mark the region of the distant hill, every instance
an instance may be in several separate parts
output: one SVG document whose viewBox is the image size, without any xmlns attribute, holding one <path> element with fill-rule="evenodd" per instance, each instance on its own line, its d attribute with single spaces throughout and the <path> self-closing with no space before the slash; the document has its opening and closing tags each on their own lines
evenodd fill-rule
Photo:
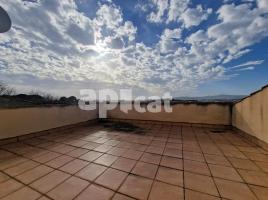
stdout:
<svg viewBox="0 0 268 200">
<path fill-rule="evenodd" d="M 245 95 L 214 95 L 216 96 L 211 96 L 195 97 L 177 97 L 173 98 L 173 100 L 178 101 L 193 101 L 210 102 L 232 102 L 237 101 L 247 96 Z"/>
<path fill-rule="evenodd" d="M 12 107 L 25 107 L 38 106 L 57 105 L 76 105 L 78 101 L 75 96 L 68 97 L 64 97 L 58 98 L 48 95 L 44 96 L 38 95 L 17 94 L 19 95 L 0 95 L 0 107 Z"/>
</svg>

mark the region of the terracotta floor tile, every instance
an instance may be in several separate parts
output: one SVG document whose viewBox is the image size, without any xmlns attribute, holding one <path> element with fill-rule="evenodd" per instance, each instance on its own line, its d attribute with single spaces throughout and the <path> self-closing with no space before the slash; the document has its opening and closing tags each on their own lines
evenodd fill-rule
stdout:
<svg viewBox="0 0 268 200">
<path fill-rule="evenodd" d="M 183 187 L 183 171 L 172 169 L 164 167 L 159 167 L 156 177 L 157 180 L 171 184 Z"/>
<path fill-rule="evenodd" d="M 133 168 L 135 165 L 137 161 L 125 158 L 118 158 L 112 165 L 111 167 L 117 169 L 127 172 L 130 172 Z"/>
<path fill-rule="evenodd" d="M 252 170 L 259 170 L 259 169 L 253 161 L 246 159 L 233 158 L 229 158 L 229 160 L 235 168 L 243 169 Z"/>
<path fill-rule="evenodd" d="M 58 200 L 71 200 L 75 197 L 84 189 L 89 185 L 89 182 L 86 181 L 76 177 L 71 177 L 59 185 L 48 193 L 47 195 L 53 199 Z"/>
<path fill-rule="evenodd" d="M 268 162 L 265 162 L 255 161 L 256 165 L 265 172 L 268 173 Z"/>
<path fill-rule="evenodd" d="M 154 124 L 150 122 L 134 122 L 138 126 L 144 129 L 144 135 L 106 129 L 101 125 L 94 125 L 77 129 L 66 130 L 24 139 L 18 142 L 2 145 L 0 152 L 0 197 L 4 192 L 5 199 L 25 199 L 24 195 L 29 200 L 42 197 L 42 200 L 49 200 L 43 193 L 49 194 L 51 199 L 101 199 L 105 200 L 112 199 L 116 200 L 147 199 L 183 199 L 183 187 L 185 187 L 185 200 L 217 200 L 221 198 L 225 200 L 254 199 L 258 196 L 259 200 L 267 200 L 268 190 L 268 153 L 230 130 L 222 134 L 211 133 L 210 129 L 215 127 L 195 127 L 162 123 Z M 32 185 L 39 190 L 40 194 L 33 189 L 15 181 L 12 176 L 24 183 Z M 220 189 L 221 197 L 218 191 L 214 180 L 217 180 L 217 184 Z M 6 187 L 1 186 L 8 183 L 12 186 Z M 244 179 L 248 184 L 243 183 Z"/>
<path fill-rule="evenodd" d="M 54 171 L 39 179 L 32 183 L 30 186 L 43 193 L 45 193 L 47 192 L 65 180 L 69 177 L 71 176 L 63 172 L 56 170 Z"/>
<path fill-rule="evenodd" d="M 18 166 L 17 165 L 22 163 L 28 161 L 28 159 L 18 156 L 12 156 L 11 158 L 7 159 L 4 160 L 0 162 L 0 170 L 3 170 L 14 166 Z"/>
<path fill-rule="evenodd" d="M 111 190 L 104 188 L 103 187 L 92 184 L 80 194 L 79 195 L 75 200 L 109 200 L 113 196 L 114 192 Z"/>
<path fill-rule="evenodd" d="M 115 146 L 119 144 L 121 142 L 117 140 L 107 140 L 109 141 L 105 142 L 105 145 Z"/>
<path fill-rule="evenodd" d="M 46 165 L 47 165 L 53 168 L 58 168 L 69 162 L 74 159 L 73 157 L 65 155 L 61 155 L 63 156 L 60 156 L 46 163 Z"/>
<path fill-rule="evenodd" d="M 237 146 L 238 149 L 243 152 L 247 152 L 260 153 L 259 149 L 258 149 L 255 147 L 249 147 Z"/>
<path fill-rule="evenodd" d="M 159 165 L 161 158 L 161 156 L 156 154 L 146 153 L 144 153 L 141 158 L 140 161 L 142 161 L 148 163 Z"/>
<path fill-rule="evenodd" d="M 184 142 L 183 146 L 183 150 L 186 151 L 194 152 L 201 153 L 202 152 L 199 146 L 197 145 L 199 144 L 194 145 L 190 144 L 185 144 Z"/>
<path fill-rule="evenodd" d="M 76 176 L 80 177 L 81 178 L 91 181 L 93 181 L 95 179 L 107 169 L 107 168 L 101 165 L 96 164 L 92 163 L 90 164 L 77 173 L 76 172 Z"/>
<path fill-rule="evenodd" d="M 195 191 L 186 189 L 185 192 L 185 200 L 220 200 L 220 198 L 213 196 L 202 193 Z"/>
<path fill-rule="evenodd" d="M 267 187 L 268 187 L 268 175 L 266 173 L 259 171 L 242 170 L 238 170 L 239 173 L 247 183 L 251 184 L 256 185 Z"/>
<path fill-rule="evenodd" d="M 246 184 L 230 181 L 216 178 L 215 181 L 220 193 L 222 197 L 234 200 L 257 200 L 254 195 L 250 190 Z"/>
<path fill-rule="evenodd" d="M 121 156 L 122 154 L 126 152 L 126 149 L 122 148 L 114 147 L 107 152 L 107 153 L 113 155 L 117 156 Z"/>
<path fill-rule="evenodd" d="M 79 157 L 80 159 L 85 160 L 91 162 L 97 159 L 98 158 L 102 155 L 103 155 L 103 153 L 92 151 L 91 151 L 87 153 L 82 155 L 82 156 Z"/>
<path fill-rule="evenodd" d="M 142 138 L 137 141 L 137 143 L 145 145 L 147 145 L 147 146 L 151 143 L 152 139 L 149 137 L 145 138 Z"/>
<path fill-rule="evenodd" d="M 178 139 L 174 138 L 168 138 L 168 142 L 173 143 L 181 143 L 182 142 L 181 139 L 177 138 Z"/>
<path fill-rule="evenodd" d="M 182 144 L 176 143 L 172 143 L 168 142 L 166 145 L 167 148 L 171 148 L 175 149 L 182 150 Z"/>
<path fill-rule="evenodd" d="M 121 141 L 116 147 L 123 148 L 128 148 L 126 149 L 130 148 L 132 148 L 130 147 L 134 144 L 133 143 L 125 142 Z"/>
<path fill-rule="evenodd" d="M 65 154 L 68 155 L 69 155 L 69 156 L 77 158 L 86 153 L 89 152 L 88 150 L 80 148 L 78 148 L 74 150 L 67 153 Z"/>
<path fill-rule="evenodd" d="M 45 154 L 38 157 L 33 158 L 33 160 L 41 163 L 45 163 L 55 158 L 60 156 L 61 154 L 54 152 L 49 152 Z"/>
<path fill-rule="evenodd" d="M 113 198 L 112 200 L 136 200 L 134 199 L 129 197 L 118 193 L 116 193 Z"/>
<path fill-rule="evenodd" d="M 93 162 L 95 163 L 103 165 L 108 166 L 112 165 L 118 158 L 119 157 L 111 155 L 107 154 L 105 154 L 103 155 Z"/>
<path fill-rule="evenodd" d="M 162 199 L 171 200 L 184 200 L 183 190 L 184 189 L 179 187 L 170 185 L 165 183 L 160 183 L 162 182 L 155 181 L 153 184 L 153 185 L 152 189 L 150 193 L 149 200 L 164 200 Z"/>
<path fill-rule="evenodd" d="M 243 182 L 243 181 L 240 176 L 236 171 L 234 168 L 230 167 L 209 164 L 209 167 L 213 176 L 215 177 L 231 180 L 236 181 Z"/>
<path fill-rule="evenodd" d="M 121 187 L 120 186 L 119 192 L 125 194 L 134 198 L 140 199 L 142 200 L 147 199 L 148 196 L 150 191 L 151 187 L 153 181 L 149 179 L 132 175 L 129 175 Z"/>
<path fill-rule="evenodd" d="M 169 148 L 165 148 L 163 155 L 172 157 L 181 158 L 182 158 L 182 151 L 177 149 Z"/>
<path fill-rule="evenodd" d="M 268 162 L 268 155 L 259 153 L 245 152 L 244 154 L 250 159 L 256 161 Z"/>
<path fill-rule="evenodd" d="M 168 140 L 167 136 L 168 138 L 168 134 L 164 135 L 166 136 L 157 136 L 153 138 L 153 140 L 166 142 Z"/>
<path fill-rule="evenodd" d="M 42 196 L 42 197 L 37 200 L 51 200 L 45 196 Z"/>
<path fill-rule="evenodd" d="M 127 176 L 128 174 L 124 172 L 114 169 L 108 168 L 103 174 L 99 176 L 95 182 L 96 183 L 103 186 L 111 189 L 116 191 Z"/>
<path fill-rule="evenodd" d="M 4 182 L 0 183 L 0 198 L 5 196 L 17 190 L 22 187 L 23 187 L 23 185 L 17 181 L 13 179 L 10 179 Z"/>
<path fill-rule="evenodd" d="M 147 149 L 147 145 L 139 144 L 135 144 L 131 146 L 131 149 L 134 150 L 141 151 L 145 151 Z"/>
<path fill-rule="evenodd" d="M 164 150 L 164 147 L 149 146 L 148 146 L 146 150 L 146 152 L 151 153 L 162 155 Z"/>
<path fill-rule="evenodd" d="M 123 154 L 122 153 L 122 157 L 129 158 L 135 160 L 139 160 L 143 153 L 143 152 L 138 151 L 134 150 L 130 150 L 132 149 L 128 150 Z"/>
<path fill-rule="evenodd" d="M 6 159 L 10 159 L 15 155 L 13 153 L 3 150 L 0 149 L 0 160 L 2 161 Z"/>
<path fill-rule="evenodd" d="M 54 136 L 55 137 L 51 136 L 53 138 L 51 138 L 54 142 L 59 143 L 65 143 L 63 144 L 67 145 L 70 139 L 71 140 L 73 139 L 70 137 L 65 137 L 67 138 L 63 137 L 54 135 Z M 70 145 L 68 146 L 71 146 L 71 142 Z"/>
<path fill-rule="evenodd" d="M 204 154 L 205 158 L 208 163 L 213 164 L 228 166 L 231 166 L 230 162 L 224 157 L 223 156 L 215 155 L 208 154 Z"/>
<path fill-rule="evenodd" d="M 185 172 L 184 175 L 185 186 L 186 188 L 194 190 L 208 194 L 215 195 L 213 196 L 218 196 L 218 192 L 212 178 L 208 176 L 200 175 L 187 172 Z"/>
<path fill-rule="evenodd" d="M 9 151 L 13 153 L 21 155 L 26 154 L 26 153 L 36 149 L 36 148 L 26 144 L 24 144 L 20 142 L 16 142 L 16 143 L 7 144 L 7 145 L 2 148 L 4 148 Z"/>
<path fill-rule="evenodd" d="M 253 191 L 259 200 L 267 200 L 268 194 L 268 188 L 266 188 L 258 186 L 249 185 L 249 186 Z"/>
<path fill-rule="evenodd" d="M 134 168 L 131 172 L 131 173 L 141 176 L 148 178 L 154 179 L 155 176 L 157 171 L 158 167 L 157 165 L 141 162 L 138 162 Z"/>
<path fill-rule="evenodd" d="M 171 168 L 183 170 L 183 166 L 182 159 L 175 158 L 166 156 L 163 156 L 161 161 L 160 164 L 162 166 L 169 167 Z"/>
<path fill-rule="evenodd" d="M 89 162 L 78 159 L 76 159 L 66 164 L 59 169 L 61 170 L 71 174 L 74 174 L 83 168 L 87 165 L 89 164 Z"/>
<path fill-rule="evenodd" d="M 29 160 L 29 161 L 24 162 L 13 167 L 9 168 L 3 171 L 11 176 L 16 176 L 22 173 L 35 167 L 39 165 L 39 163 Z"/>
<path fill-rule="evenodd" d="M 151 146 L 161 147 L 165 147 L 166 143 L 166 142 L 163 141 L 153 140 L 150 145 Z"/>
<path fill-rule="evenodd" d="M 51 172 L 52 170 L 53 172 L 53 169 L 49 167 L 42 165 L 39 166 L 28 171 L 21 174 L 16 177 L 17 179 L 26 184 L 28 184 L 45 175 Z"/>
<path fill-rule="evenodd" d="M 223 151 L 223 152 L 225 156 L 230 157 L 238 158 L 245 159 L 247 158 L 243 153 L 236 149 L 237 150 Z"/>
<path fill-rule="evenodd" d="M 259 152 L 264 154 L 268 155 L 268 150 L 262 149 L 264 148 L 254 146 L 254 148 L 257 148 Z"/>
<path fill-rule="evenodd" d="M 208 167 L 206 163 L 202 162 L 195 161 L 189 160 L 184 160 L 184 170 L 187 171 L 200 174 L 206 175 L 210 176 L 210 172 Z"/>
<path fill-rule="evenodd" d="M 100 146 L 100 144 L 98 143 L 92 142 L 88 142 L 88 143 L 82 146 L 82 148 L 89 149 L 87 150 L 92 150 Z"/>
<path fill-rule="evenodd" d="M 49 141 L 45 141 L 47 142 L 44 142 L 40 144 L 36 145 L 38 146 L 36 147 L 45 148 L 53 144 L 53 142 Z"/>
<path fill-rule="evenodd" d="M 103 144 L 107 142 L 108 141 L 110 140 L 107 138 L 100 138 L 94 141 L 95 142 L 101 144 Z"/>
<path fill-rule="evenodd" d="M 197 152 L 183 151 L 183 158 L 185 159 L 192 160 L 196 161 L 205 162 L 204 156 L 200 153 Z"/>
<path fill-rule="evenodd" d="M 203 145 L 201 141 L 199 141 L 200 143 L 201 148 L 204 153 L 207 154 L 217 155 L 222 156 L 222 154 L 218 147 L 213 144 L 211 140 L 211 142 L 209 141 L 205 141 Z"/>
<path fill-rule="evenodd" d="M 72 140 L 65 142 L 64 143 L 77 147 L 81 147 L 87 143 L 86 141 L 81 140 L 77 139 L 79 140 Z"/>
<path fill-rule="evenodd" d="M 61 145 L 58 145 L 50 149 L 52 151 L 56 151 L 54 152 L 65 154 L 69 152 L 74 150 L 75 148 L 75 147 L 64 144 L 59 144 Z"/>
<path fill-rule="evenodd" d="M 36 149 L 35 151 L 31 151 L 23 155 L 24 157 L 32 159 L 35 158 L 39 157 L 43 155 L 44 155 L 49 152 L 48 150 L 40 149 Z"/>
<path fill-rule="evenodd" d="M 7 175 L 1 172 L 0 173 L 0 183 L 5 181 L 9 179 L 11 178 Z"/>
<path fill-rule="evenodd" d="M 3 200 L 34 200 L 38 199 L 41 195 L 41 194 L 35 191 L 28 187 L 24 187 L 20 189 L 15 192 L 12 193 L 2 199 Z"/>
<path fill-rule="evenodd" d="M 102 144 L 104 145 L 101 145 L 94 149 L 94 151 L 102 152 L 103 153 L 108 152 L 111 148 L 112 150 L 113 146 L 106 145 Z"/>
</svg>

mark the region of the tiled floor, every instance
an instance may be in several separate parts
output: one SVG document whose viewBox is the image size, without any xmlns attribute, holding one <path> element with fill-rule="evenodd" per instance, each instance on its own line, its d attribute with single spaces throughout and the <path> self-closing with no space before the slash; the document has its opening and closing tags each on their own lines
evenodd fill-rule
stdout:
<svg viewBox="0 0 268 200">
<path fill-rule="evenodd" d="M 145 123 L 137 124 L 145 129 L 145 134 L 137 134 L 129 132 L 120 132 L 107 129 L 100 125 L 93 125 L 85 128 L 77 128 L 76 131 L 52 133 L 18 142 L 0 146 L 0 199 L 11 200 L 16 199 L 20 200 L 49 199 L 66 200 L 70 199 L 85 200 L 125 200 L 138 199 L 161 200 L 212 200 L 223 199 L 244 200 L 255 199 L 268 200 L 268 152 L 252 144 L 243 138 L 228 130 L 223 133 L 214 133 L 208 128 L 173 125 L 165 125 Z"/>
</svg>

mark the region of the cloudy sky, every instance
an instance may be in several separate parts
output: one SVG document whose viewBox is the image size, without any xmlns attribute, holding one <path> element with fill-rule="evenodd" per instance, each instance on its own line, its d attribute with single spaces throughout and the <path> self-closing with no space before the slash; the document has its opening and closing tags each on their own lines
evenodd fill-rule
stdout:
<svg viewBox="0 0 268 200">
<path fill-rule="evenodd" d="M 0 35 L 0 80 L 5 82 L 15 87 L 20 91 L 40 90 L 59 95 L 79 95 L 79 89 L 88 88 L 100 89 L 105 88 L 133 88 L 135 95 L 158 95 L 169 90 L 173 96 L 197 96 L 221 94 L 247 94 L 268 83 L 268 0 L 146 0 L 23 0 L 0 0 L 0 4 L 9 14 L 13 23 L 12 29 L 8 32 Z"/>
</svg>

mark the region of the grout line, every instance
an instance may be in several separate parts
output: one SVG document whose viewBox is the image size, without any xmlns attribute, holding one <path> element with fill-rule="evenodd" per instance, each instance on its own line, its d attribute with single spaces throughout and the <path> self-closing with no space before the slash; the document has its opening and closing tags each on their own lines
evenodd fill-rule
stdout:
<svg viewBox="0 0 268 200">
<path fill-rule="evenodd" d="M 206 163 L 206 165 L 209 171 L 211 176 L 209 177 L 211 177 L 215 187 L 217 190 L 219 197 L 222 198 L 221 194 L 216 183 L 214 179 L 211 171 L 207 162 Z M 196 139 L 199 146 L 199 148 L 200 148 L 204 158 L 205 158 L 204 153 L 204 152 L 201 145 L 200 144 L 200 139 L 198 139 L 197 134 L 196 136 L 195 130 L 192 126 L 191 128 Z M 200 129 L 203 130 L 202 126 Z M 206 159 L 204 160 L 206 161 Z"/>
<path fill-rule="evenodd" d="M 248 188 L 253 194 L 256 198 L 257 199 L 259 199 L 255 193 L 251 188 L 250 186 L 249 188 L 249 185 L 241 175 L 237 169 L 229 159 L 228 156 L 225 155 L 223 150 L 220 148 L 218 143 L 217 143 L 212 139 L 211 139 L 214 144 L 218 147 L 221 152 L 222 152 L 223 156 L 224 157 L 228 160 L 232 167 L 240 177 L 243 181 L 242 185 L 243 184 L 247 185 Z M 237 149 L 233 143 L 230 144 L 233 146 L 245 156 L 238 148 Z M 208 133 L 208 137 L 211 138 L 211 137 Z M 230 141 L 227 138 L 228 142 Z M 223 137 L 223 138 L 227 139 L 224 137 Z M 230 179 L 229 181 L 231 181 Z"/>
<path fill-rule="evenodd" d="M 180 143 L 175 143 L 178 144 L 182 144 L 182 159 L 181 157 L 183 168 L 183 185 L 184 199 L 185 197 L 185 188 L 184 173 L 185 169 L 184 168 L 184 151 L 183 144 L 184 146 L 183 140 L 183 136 L 182 127 L 180 126 L 181 131 L 180 133 L 182 142 Z M 161 130 L 160 132 L 158 129 L 158 132 L 151 133 L 154 131 L 149 131 L 150 134 L 147 134 L 147 136 L 152 137 L 150 144 L 146 144 L 147 148 L 151 145 L 152 141 L 160 141 L 158 140 L 154 140 L 154 137 L 159 137 L 158 135 L 160 135 L 160 137 L 164 134 L 160 133 L 163 131 Z M 76 159 L 82 160 L 78 157 L 73 157 L 74 159 L 57 168 L 54 168 L 49 166 L 50 168 L 54 169 L 54 170 L 44 176 L 45 176 L 51 173 L 56 170 L 62 171 L 63 170 L 58 169 L 66 165 Z M 166 136 L 165 144 L 164 151 L 166 147 L 168 142 L 168 139 L 173 137 L 170 137 L 170 132 L 174 131 L 170 128 L 169 130 L 166 130 L 162 132 L 168 132 L 168 134 L 165 134 Z M 41 163 L 41 165 L 42 165 L 47 166 L 46 163 L 58 158 L 59 157 L 63 155 L 68 155 L 67 152 L 63 153 L 55 152 L 60 154 L 62 154 L 61 155 L 50 160 L 45 163 Z M 153 182 L 156 181 L 156 176 L 160 166 L 161 161 L 163 157 L 164 152 L 163 151 L 161 155 L 161 159 L 158 165 L 158 169 L 153 180 Z M 141 151 L 142 153 L 141 158 L 140 156 L 139 160 L 135 160 L 136 162 L 135 166 L 131 169 L 134 169 L 137 164 L 145 153 L 151 153 L 149 152 Z M 67 145 L 72 146 L 72 145 L 67 144 L 60 142 L 55 142 L 55 140 L 51 140 L 53 139 L 49 140 L 48 141 L 53 141 L 54 144 L 51 145 L 53 145 L 58 143 Z M 119 140 L 119 141 L 124 142 L 130 141 L 128 140 L 121 140 L 121 138 L 125 139 L 129 137 L 129 135 L 125 136 L 127 137 L 121 137 Z M 106 171 L 109 169 L 113 169 L 111 165 L 103 172 L 103 173 L 98 176 L 95 180 L 100 176 Z M 71 175 L 71 176 L 59 184 L 61 184 L 73 176 L 77 177 L 75 175 L 75 174 L 69 174 Z M 31 145 L 26 143 L 27 145 L 36 147 L 37 146 L 38 148 L 48 150 L 45 148 L 39 148 L 37 144 L 35 145 Z M 24 157 L 23 155 L 14 153 L 15 152 L 10 152 L 21 157 Z M 77 173 L 87 166 L 93 162 L 89 162 L 88 164 L 77 172 L 75 173 Z M 125 181 L 125 180 L 124 180 L 118 188 L 118 191 L 122 185 Z M 195 137 L 196 138 L 196 135 L 193 130 L 193 127 L 191 127 L 193 133 Z M 200 147 L 199 140 L 195 139 L 199 145 L 199 149 Z M 79 148 L 84 149 L 83 147 L 79 147 L 75 146 L 75 148 L 79 149 Z M 131 174 L 131 170 L 126 177 L 125 179 L 130 175 Z M 63 134 L 59 135 L 61 136 L 56 137 L 56 139 L 63 136 Z M 203 157 L 205 158 L 203 151 L 201 149 Z M 47 141 L 48 140 L 42 138 L 41 140 Z M 108 152 L 105 152 L 105 154 L 110 155 Z M 36 179 L 38 180 L 42 178 L 43 176 Z M 153 184 L 152 182 L 150 193 L 151 191 Z M 47 150 L 50 152 L 54 152 L 55 151 Z M 135 176 L 141 177 L 143 176 L 136 175 Z M 31 159 L 26 157 L 28 160 L 32 160 Z M 92 183 L 93 182 L 86 180 L 90 183 Z M 215 143 L 213 139 L 209 139 L 211 140 Z M 12 168 L 13 167 L 9 167 L 5 169 Z M 208 194 L 208 195 L 213 196 L 215 195 Z M 176 138 L 172 138 L 174 139 L 178 139 L 177 136 Z M 140 143 L 133 143 L 136 144 L 142 144 Z M 131 147 L 130 147 L 126 149 L 131 149 Z M 123 156 L 117 156 L 119 158 Z M 205 163 L 208 165 L 206 161 L 205 159 Z M 36 180 L 35 180 L 28 184 L 30 184 Z M 41 138 L 37 137 L 35 137 L 39 139 Z M 113 148 L 117 146 L 118 145 L 114 146 L 113 147 Z M 5 149 L 3 149 L 6 151 L 9 151 Z M 85 154 L 85 153 L 81 155 L 79 156 L 81 156 Z M 16 180 L 13 176 L 12 178 Z M 214 182 L 214 178 L 212 176 L 213 180 Z M 38 163 L 37 161 L 33 160 L 34 161 Z M 68 174 L 67 172 L 63 171 L 64 172 Z M 157 181 L 161 182 L 163 182 L 158 180 Z M 88 141 L 86 142 L 90 142 L 92 141 Z M 221 156 L 225 156 L 224 154 Z M 40 165 L 36 166 L 36 167 L 40 166 Z M 99 184 L 93 183 L 97 185 Z M 120 192 L 116 191 L 114 192 L 118 192 L 118 193 Z M 231 144 L 234 146 L 236 145 Z M 175 158 L 174 157 L 170 156 L 173 158 Z M 95 160 L 98 159 L 97 157 Z M 118 170 L 120 171 L 122 171 L 123 170 Z M 150 194 L 147 196 L 149 197 Z M 90 132 L 89 136 L 91 134 Z M 208 135 L 209 137 L 211 136 L 209 135 Z M 93 150 L 88 151 L 89 152 Z M 176 158 L 178 159 L 179 158 L 175 157 Z M 26 159 L 25 163 L 27 161 Z M 31 170 L 35 168 L 30 169 Z M 56 188 L 58 186 L 57 184 Z M 38 193 L 40 193 L 39 190 Z M 49 132 L 48 135 L 50 134 Z M 205 134 L 207 135 L 206 132 Z M 32 139 L 34 138 L 29 138 Z M 155 154 L 158 155 L 160 154 Z M 132 158 L 127 158 L 130 159 Z M 214 184 L 216 185 L 215 182 Z M 89 183 L 89 185 L 88 188 L 90 185 Z M 169 184 L 172 185 L 174 184 Z M 176 186 L 178 187 L 177 184 Z M 172 135 L 174 135 L 173 133 Z M 51 146 L 50 144 L 49 146 Z M 77 149 L 73 149 L 75 150 Z M 195 152 L 194 150 L 193 152 Z M 153 152 L 152 154 L 154 154 Z M 212 155 L 214 155 L 213 153 Z M 168 157 L 170 157 L 169 155 Z M 197 162 L 199 162 L 198 160 Z M 203 161 L 202 163 L 204 163 Z M 107 167 L 106 165 L 105 167 Z M 169 168 L 168 166 L 167 168 Z M 119 169 L 115 169 L 117 170 Z M 25 173 L 24 171 L 23 173 Z M 143 178 L 145 178 L 144 176 Z M 152 180 L 151 178 L 150 180 Z M 163 183 L 165 183 L 164 181 Z M 25 185 L 24 183 L 23 185 Z M 104 187 L 103 185 L 102 187 Z M 193 191 L 195 191 L 194 189 Z M 198 192 L 200 192 L 199 190 Z M 202 191 L 201 193 L 203 193 Z M 126 196 L 128 196 L 127 194 Z M 163 126 L 162 127 L 163 129 Z M 20 142 L 21 144 L 21 141 Z M 217 186 L 216 187 L 217 189 Z"/>
<path fill-rule="evenodd" d="M 56 170 L 54 170 L 50 172 L 49 173 L 42 176 L 37 179 L 36 179 L 31 182 L 27 184 L 21 181 L 15 177 L 10 176 L 4 172 L 3 171 L 1 172 L 10 177 L 10 179 L 12 179 L 22 184 L 23 186 L 16 190 L 11 192 L 12 193 L 8 193 L 6 196 L 0 197 L 2 198 L 7 196 L 10 195 L 10 194 L 15 192 L 24 187 L 28 187 L 33 190 L 44 196 L 49 197 L 47 198 L 51 199 L 49 196 L 44 193 L 43 193 L 40 191 L 36 189 L 29 185 L 36 181 L 40 179 L 54 171 Z"/>
<path fill-rule="evenodd" d="M 186 189 L 185 184 L 185 174 L 184 159 L 184 153 L 183 146 L 184 142 L 183 144 L 184 138 L 183 132 L 183 128 L 181 125 L 180 130 L 181 137 L 182 143 L 182 161 L 183 175 L 183 199 L 186 200 L 186 191 L 185 187 Z"/>
</svg>

